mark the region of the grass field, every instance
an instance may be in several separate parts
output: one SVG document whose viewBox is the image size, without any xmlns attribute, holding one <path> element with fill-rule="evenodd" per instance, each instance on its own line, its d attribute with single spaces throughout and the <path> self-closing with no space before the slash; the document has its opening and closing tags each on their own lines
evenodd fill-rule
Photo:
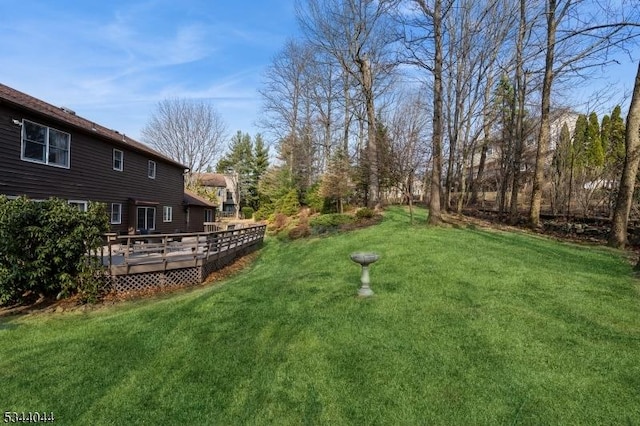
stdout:
<svg viewBox="0 0 640 426">
<path fill-rule="evenodd" d="M 253 266 L 217 285 L 85 313 L 51 314 L 0 319 L 0 411 L 53 411 L 57 424 L 381 424 L 640 424 L 640 291 L 630 265 L 620 253 L 605 249 L 580 247 L 528 235 L 472 229 L 428 228 L 424 225 L 425 212 L 420 210 L 418 224 L 411 226 L 403 209 L 390 209 L 381 225 L 340 235 L 284 243 L 270 238 Z M 372 299 L 357 299 L 360 267 L 349 260 L 348 253 L 362 249 L 380 252 L 382 259 L 371 267 Z"/>
</svg>

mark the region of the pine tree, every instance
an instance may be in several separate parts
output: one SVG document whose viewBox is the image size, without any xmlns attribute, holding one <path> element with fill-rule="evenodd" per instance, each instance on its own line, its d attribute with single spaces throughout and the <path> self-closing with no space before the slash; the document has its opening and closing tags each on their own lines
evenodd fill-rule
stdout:
<svg viewBox="0 0 640 426">
<path fill-rule="evenodd" d="M 336 202 L 338 212 L 343 213 L 344 199 L 348 197 L 352 190 L 352 185 L 349 178 L 351 170 L 347 153 L 342 149 L 337 149 L 328 164 L 327 171 L 323 176 L 320 188 L 320 193 L 322 197 L 329 198 Z"/>
<path fill-rule="evenodd" d="M 240 208 L 246 205 L 252 205 L 253 201 L 252 195 L 250 191 L 252 184 L 252 173 L 254 160 L 253 155 L 253 147 L 250 135 L 247 133 L 244 134 L 239 130 L 231 140 L 231 144 L 226 155 L 218 161 L 216 168 L 217 172 L 232 175 L 237 181 L 238 188 L 240 199 Z"/>
<path fill-rule="evenodd" d="M 582 167 L 586 166 L 587 161 L 587 157 L 586 153 L 587 149 L 587 134 L 588 124 L 587 117 L 581 113 L 577 119 L 574 131 L 573 144 L 572 146 L 575 169 L 582 169 Z"/>
<path fill-rule="evenodd" d="M 610 136 L 611 130 L 611 121 L 610 116 L 605 114 L 602 119 L 600 127 L 600 135 L 602 147 L 605 155 L 605 163 L 609 165 L 609 160 L 610 156 L 609 154 L 611 146 Z"/>
<path fill-rule="evenodd" d="M 621 115 L 621 108 L 618 104 L 614 109 L 611 116 L 609 130 L 609 139 L 608 154 L 617 164 L 621 165 L 625 156 L 625 129 L 626 129 L 624 120 Z"/>
<path fill-rule="evenodd" d="M 566 123 L 564 123 L 560 133 L 558 141 L 552 162 L 553 168 L 553 181 L 555 189 L 554 205 L 554 210 L 559 211 L 564 207 L 565 203 L 570 203 L 571 190 L 570 187 L 572 183 L 573 175 L 572 171 L 573 165 L 571 139 L 570 132 Z"/>
<path fill-rule="evenodd" d="M 253 160 L 251 174 L 251 180 L 248 192 L 250 193 L 248 203 L 256 212 L 260 207 L 260 191 L 259 193 L 260 182 L 262 178 L 269 166 L 269 149 L 264 144 L 261 134 L 256 134 L 254 145 Z"/>
<path fill-rule="evenodd" d="M 587 166 L 601 168 L 604 164 L 605 157 L 600 134 L 601 135 L 599 121 L 596 113 L 593 112 L 589 115 L 587 133 Z"/>
</svg>

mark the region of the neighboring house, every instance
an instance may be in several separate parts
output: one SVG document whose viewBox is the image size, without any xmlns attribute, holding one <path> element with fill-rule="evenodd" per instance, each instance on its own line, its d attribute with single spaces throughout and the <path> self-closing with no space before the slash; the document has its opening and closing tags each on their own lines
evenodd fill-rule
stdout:
<svg viewBox="0 0 640 426">
<path fill-rule="evenodd" d="M 238 207 L 237 193 L 236 189 L 237 177 L 232 174 L 208 173 L 200 173 L 195 176 L 196 181 L 209 192 L 216 196 L 218 200 L 217 208 L 221 216 L 231 216 L 235 215 Z"/>
<path fill-rule="evenodd" d="M 134 232 L 153 232 L 171 233 L 177 230 L 194 229 L 203 230 L 201 221 L 198 225 L 193 217 L 187 222 L 189 206 L 185 201 L 184 184 L 185 166 L 120 133 L 78 116 L 67 108 L 57 107 L 6 86 L 0 83 L 0 193 L 12 197 L 24 195 L 35 200 L 59 197 L 84 210 L 90 201 L 106 204 L 112 231 L 121 233 Z"/>
<path fill-rule="evenodd" d="M 577 119 L 579 114 L 568 110 L 561 109 L 553 111 L 551 115 L 550 132 L 550 145 L 545 155 L 545 165 L 548 167 L 551 163 L 563 125 L 566 124 L 571 135 L 573 135 Z M 496 191 L 500 177 L 501 146 L 499 134 L 494 136 L 487 149 L 483 179 L 482 183 L 484 188 L 490 191 Z M 537 146 L 538 128 L 536 128 L 526 137 L 521 160 L 521 164 L 522 182 L 526 185 L 531 178 L 534 170 L 537 152 Z M 480 148 L 478 148 L 473 157 L 473 161 L 472 165 L 473 175 L 476 176 L 480 160 Z"/>
<path fill-rule="evenodd" d="M 184 204 L 186 216 L 186 225 L 183 232 L 203 232 L 203 224 L 208 223 L 215 222 L 216 218 L 216 210 L 217 206 L 206 199 L 190 191 L 185 191 L 184 198 Z"/>
</svg>

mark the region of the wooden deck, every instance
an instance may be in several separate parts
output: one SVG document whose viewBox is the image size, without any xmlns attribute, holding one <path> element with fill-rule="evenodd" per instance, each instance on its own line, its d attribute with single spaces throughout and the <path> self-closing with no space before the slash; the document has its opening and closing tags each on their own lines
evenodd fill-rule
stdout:
<svg viewBox="0 0 640 426">
<path fill-rule="evenodd" d="M 126 284 L 126 288 L 154 286 L 153 280 L 166 281 L 167 274 L 174 276 L 184 275 L 190 278 L 172 278 L 171 281 L 187 281 L 191 282 L 204 280 L 207 275 L 231 262 L 235 259 L 257 249 L 263 241 L 266 225 L 259 225 L 243 228 L 213 232 L 178 234 L 108 236 L 101 254 L 101 259 L 113 281 L 117 291 L 119 282 L 124 282 L 124 277 L 130 284 L 135 276 L 149 285 Z M 149 279 L 145 274 L 156 278 Z"/>
</svg>

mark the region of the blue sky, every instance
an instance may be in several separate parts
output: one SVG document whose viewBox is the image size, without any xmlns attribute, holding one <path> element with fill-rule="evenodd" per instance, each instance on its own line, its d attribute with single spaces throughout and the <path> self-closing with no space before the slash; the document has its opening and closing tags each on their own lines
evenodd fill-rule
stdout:
<svg viewBox="0 0 640 426">
<path fill-rule="evenodd" d="M 0 0 L 1 15 L 0 20 L 0 82 L 57 106 L 69 107 L 81 116 L 140 140 L 141 132 L 160 100 L 171 97 L 198 98 L 210 100 L 226 122 L 230 135 L 238 129 L 253 134 L 260 130 L 254 125 L 260 110 L 259 88 L 264 69 L 289 37 L 295 36 L 297 29 L 292 0 L 235 1 L 231 0 L 112 0 L 106 1 L 54 0 L 23 0 L 19 2 Z"/>
<path fill-rule="evenodd" d="M 23 0 L 19 2 L 0 0 L 0 82 L 55 105 L 71 108 L 81 116 L 140 140 L 142 129 L 161 100 L 172 97 L 195 98 L 210 100 L 226 122 L 230 136 L 239 129 L 253 135 L 260 130 L 255 124 L 260 114 L 260 98 L 258 93 L 264 70 L 289 37 L 295 37 L 298 33 L 292 0 L 260 0 L 244 1 L 222 0 Z M 632 59 L 621 54 L 622 65 L 603 68 L 600 80 L 591 82 L 589 87 L 565 87 L 565 98 L 558 101 L 572 104 L 577 96 L 589 97 L 593 86 L 601 86 L 607 82 L 618 83 L 614 89 L 609 89 L 601 111 L 609 112 L 616 103 L 622 103 L 625 114 L 637 67 L 638 52 L 632 52 Z"/>
</svg>

